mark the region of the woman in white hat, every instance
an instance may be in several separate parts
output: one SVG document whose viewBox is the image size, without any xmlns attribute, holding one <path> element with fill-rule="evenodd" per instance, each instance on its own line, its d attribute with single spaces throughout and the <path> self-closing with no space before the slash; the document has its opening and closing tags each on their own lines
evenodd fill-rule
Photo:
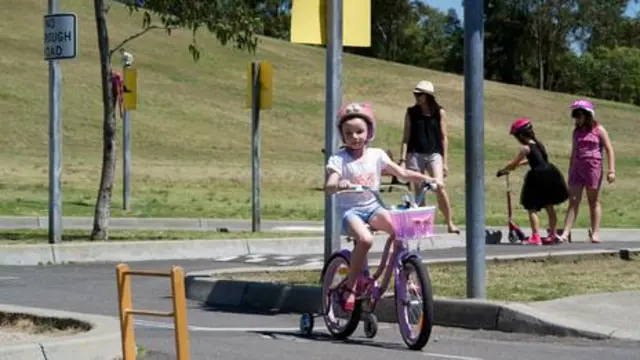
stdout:
<svg viewBox="0 0 640 360">
<path fill-rule="evenodd" d="M 420 81 L 416 86 L 413 91 L 416 102 L 414 106 L 407 108 L 404 125 L 404 133 L 401 150 L 400 165 L 405 166 L 409 169 L 423 173 L 426 171 L 432 177 L 443 183 L 443 178 L 448 174 L 447 155 L 446 111 L 438 104 L 435 98 L 435 92 L 433 84 L 428 81 Z M 449 198 L 445 188 L 440 186 L 437 191 L 438 205 L 444 217 L 450 233 L 458 233 L 461 231 L 453 223 Z M 414 191 L 420 188 L 413 183 Z"/>
</svg>

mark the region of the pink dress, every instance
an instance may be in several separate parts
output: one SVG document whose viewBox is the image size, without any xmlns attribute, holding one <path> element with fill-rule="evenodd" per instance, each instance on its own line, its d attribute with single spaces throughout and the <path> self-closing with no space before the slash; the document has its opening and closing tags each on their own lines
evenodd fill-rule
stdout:
<svg viewBox="0 0 640 360">
<path fill-rule="evenodd" d="M 583 186 L 593 189 L 599 189 L 602 183 L 603 175 L 603 157 L 602 150 L 603 146 L 600 135 L 599 126 L 595 123 L 593 129 L 589 130 L 585 129 L 576 129 L 573 134 L 573 138 L 575 150 L 571 164 L 568 181 L 569 185 Z"/>
</svg>

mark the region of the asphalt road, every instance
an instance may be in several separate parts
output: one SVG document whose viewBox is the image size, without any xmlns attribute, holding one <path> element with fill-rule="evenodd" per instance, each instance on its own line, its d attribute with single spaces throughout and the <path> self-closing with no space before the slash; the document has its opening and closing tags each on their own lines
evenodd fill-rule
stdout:
<svg viewBox="0 0 640 360">
<path fill-rule="evenodd" d="M 640 359 L 640 343 L 593 341 L 568 338 L 543 338 L 527 335 L 472 331 L 458 329 L 436 328 L 430 344 L 420 353 L 406 350 L 393 324 L 382 324 L 378 336 L 373 340 L 364 339 L 360 329 L 352 342 L 340 343 L 328 339 L 321 321 L 317 322 L 314 337 L 310 339 L 296 337 L 298 317 L 294 315 L 266 316 L 262 315 L 226 313 L 211 311 L 194 302 L 188 302 L 192 359 L 298 359 L 355 358 L 386 359 L 390 357 L 398 359 L 450 359 L 465 360 L 538 359 L 546 357 L 559 360 L 566 359 Z M 28 267 L 0 267 L 0 302 L 71 311 L 117 316 L 117 300 L 115 276 L 115 264 L 72 264 Z M 137 317 L 136 334 L 139 343 L 152 350 L 146 359 L 175 359 L 172 327 L 167 325 L 166 319 Z M 170 303 L 168 278 L 133 277 L 134 309 L 169 311 Z M 164 261 L 129 263 L 133 269 L 169 269 L 172 264 L 181 265 L 188 271 L 225 267 L 247 266 L 239 263 L 213 263 L 209 260 Z"/>
</svg>

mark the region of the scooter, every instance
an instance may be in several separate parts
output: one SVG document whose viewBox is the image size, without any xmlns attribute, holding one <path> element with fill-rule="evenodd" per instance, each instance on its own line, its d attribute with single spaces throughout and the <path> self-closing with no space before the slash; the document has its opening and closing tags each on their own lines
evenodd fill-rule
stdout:
<svg viewBox="0 0 640 360">
<path fill-rule="evenodd" d="M 512 199 L 512 195 L 509 177 L 509 173 L 505 174 L 506 178 L 506 187 L 508 214 L 508 239 L 510 243 L 515 244 L 520 244 L 528 238 L 516 223 L 513 218 Z"/>
</svg>

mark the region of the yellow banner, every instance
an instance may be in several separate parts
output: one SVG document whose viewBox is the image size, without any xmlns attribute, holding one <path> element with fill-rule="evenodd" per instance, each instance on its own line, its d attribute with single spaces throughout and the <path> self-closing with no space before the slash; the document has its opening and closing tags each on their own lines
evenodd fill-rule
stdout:
<svg viewBox="0 0 640 360">
<path fill-rule="evenodd" d="M 137 69 L 133 68 L 123 68 L 123 109 L 126 110 L 137 110 Z"/>
<path fill-rule="evenodd" d="M 327 33 L 326 24 L 326 0 L 293 0 L 291 20 L 291 42 L 322 45 L 326 44 L 326 37 Z M 360 47 L 369 47 L 371 44 L 371 0 L 343 0 L 343 46 Z"/>
</svg>

